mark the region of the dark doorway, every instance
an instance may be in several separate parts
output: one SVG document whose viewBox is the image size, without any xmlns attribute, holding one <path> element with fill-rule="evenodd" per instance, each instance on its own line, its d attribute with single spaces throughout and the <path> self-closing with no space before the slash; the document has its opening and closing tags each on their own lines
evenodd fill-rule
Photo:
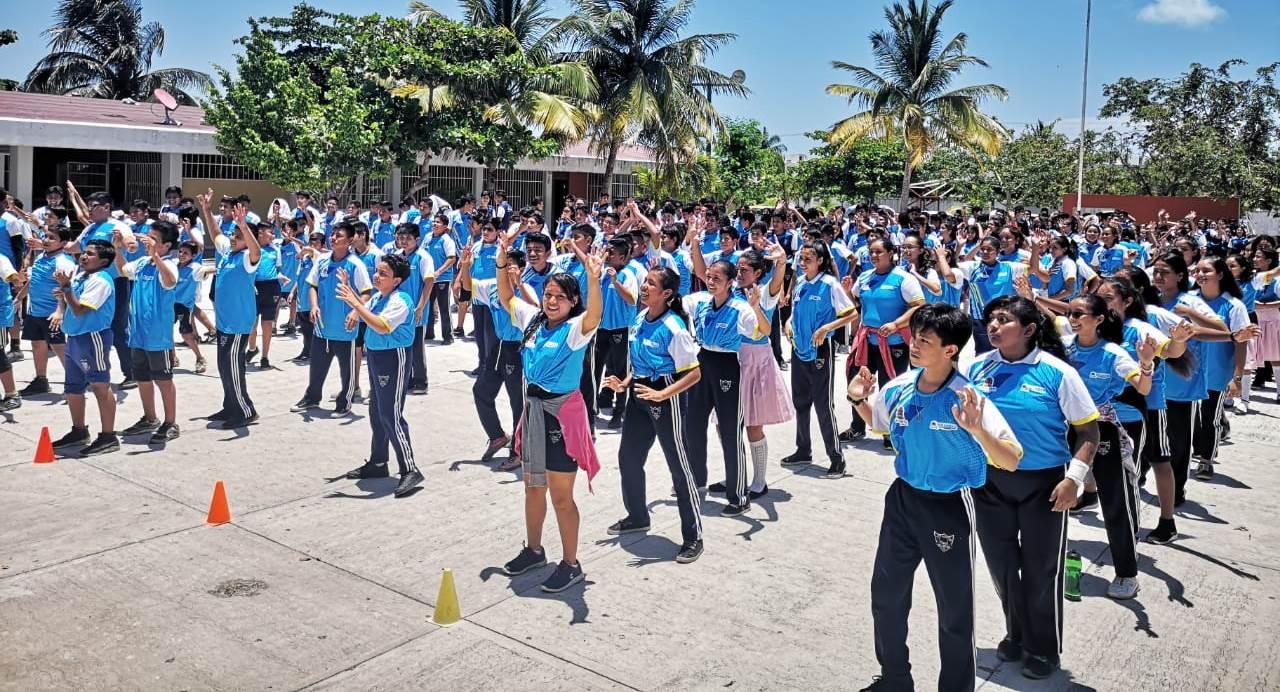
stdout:
<svg viewBox="0 0 1280 692">
<path fill-rule="evenodd" d="M 569 173 L 553 173 L 552 178 L 552 191 L 551 195 L 552 199 L 548 200 L 545 208 L 551 213 L 546 217 L 549 224 L 555 219 L 558 219 L 565 205 L 564 200 L 569 193 Z"/>
</svg>

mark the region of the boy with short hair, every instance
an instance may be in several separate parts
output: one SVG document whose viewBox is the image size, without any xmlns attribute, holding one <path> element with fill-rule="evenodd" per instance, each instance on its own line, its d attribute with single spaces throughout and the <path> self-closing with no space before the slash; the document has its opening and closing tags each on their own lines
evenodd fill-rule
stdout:
<svg viewBox="0 0 1280 692">
<path fill-rule="evenodd" d="M 172 330 L 178 273 L 177 261 L 173 256 L 173 248 L 178 238 L 178 228 L 167 220 L 150 223 L 148 234 L 137 237 L 145 252 L 143 257 L 126 262 L 123 251 L 123 239 L 118 234 L 113 240 L 116 250 L 115 263 L 122 277 L 132 282 L 130 294 L 128 343 L 130 347 L 134 378 L 138 383 L 144 413 L 140 420 L 122 432 L 124 437 L 152 433 L 150 444 L 163 444 L 178 437 L 180 432 L 176 422 L 176 391 L 172 377 Z M 163 422 L 158 417 L 155 404 L 155 389 L 160 391 L 164 413 Z"/>
<path fill-rule="evenodd" d="M 63 359 L 66 340 L 61 328 L 64 317 L 62 307 L 54 292 L 58 285 L 54 277 L 55 273 L 75 274 L 77 263 L 64 250 L 72 235 L 71 229 L 59 225 L 46 230 L 38 245 L 41 250 L 35 257 L 29 270 L 29 282 L 25 291 L 28 301 L 27 317 L 23 322 L 22 338 L 32 343 L 35 376 L 20 394 L 25 396 L 50 393 L 50 387 L 47 375 L 49 352 L 51 347 L 60 363 Z M 56 213 L 50 210 L 47 219 Z"/>
<path fill-rule="evenodd" d="M 65 394 L 72 421 L 72 430 L 52 444 L 55 449 L 82 445 L 81 457 L 112 452 L 119 450 L 119 440 L 114 430 L 116 402 L 110 387 L 110 355 L 113 337 L 113 321 L 116 307 L 114 282 L 107 270 L 114 262 L 116 253 L 112 245 L 104 240 L 88 240 L 79 255 L 79 269 L 75 274 L 57 273 L 53 275 L 58 285 L 58 298 L 66 307 L 63 329 L 67 342 L 64 361 L 65 377 Z M 85 418 L 85 393 L 91 389 L 99 408 L 101 430 L 97 438 L 91 442 Z"/>
</svg>

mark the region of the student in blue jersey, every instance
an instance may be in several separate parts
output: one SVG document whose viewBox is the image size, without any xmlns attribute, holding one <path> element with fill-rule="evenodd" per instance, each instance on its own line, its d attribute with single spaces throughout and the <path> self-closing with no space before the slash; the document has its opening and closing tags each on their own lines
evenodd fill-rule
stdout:
<svg viewBox="0 0 1280 692">
<path fill-rule="evenodd" d="M 791 381 L 791 395 L 796 414 L 796 451 L 780 460 L 785 467 L 812 463 L 810 416 L 811 410 L 816 412 L 826 454 L 830 464 L 827 477 L 843 477 L 846 468 L 838 438 L 832 396 L 835 368 L 835 352 L 829 336 L 834 332 L 860 318 L 848 291 L 835 276 L 835 267 L 827 246 L 821 241 L 809 240 L 797 252 L 800 266 L 791 291 L 792 314 L 783 327 L 792 346 Z"/>
<path fill-rule="evenodd" d="M 700 508 L 701 502 L 685 443 L 687 398 L 684 393 L 699 382 L 701 374 L 695 342 L 689 330 L 689 318 L 684 312 L 676 272 L 664 267 L 657 267 L 648 273 L 640 289 L 640 311 L 632 326 L 629 346 L 632 369 L 627 377 L 608 376 L 603 383 L 616 392 L 630 389 L 618 457 L 625 517 L 607 528 L 610 535 L 647 532 L 651 525 L 646 495 L 645 463 L 655 440 L 659 443 L 667 462 L 680 518 L 682 541 L 675 560 L 682 565 L 696 561 L 704 551 Z"/>
<path fill-rule="evenodd" d="M 376 217 L 371 215 L 369 219 L 369 242 L 385 254 L 395 248 L 396 238 L 396 222 L 392 214 L 391 202 L 383 201 L 378 207 L 378 213 Z"/>
<path fill-rule="evenodd" d="M 332 239 L 333 229 L 336 224 L 344 220 L 343 212 L 340 209 L 340 202 L 337 197 L 331 196 L 325 198 L 323 212 L 318 215 L 318 224 L 321 230 L 325 232 L 327 246 L 331 245 Z"/>
<path fill-rule="evenodd" d="M 1100 439 L 1092 468 L 1115 568 L 1115 576 L 1107 592 L 1108 597 L 1119 600 L 1133 599 L 1138 592 L 1136 540 L 1138 529 L 1138 470 L 1133 461 L 1133 447 L 1138 441 L 1130 437 L 1115 407 L 1122 397 L 1137 394 L 1129 400 L 1139 404 L 1151 390 L 1160 342 L 1149 334 L 1136 343 L 1136 360 L 1124 347 L 1124 325 L 1121 316 L 1109 308 L 1105 300 L 1096 294 L 1085 294 L 1072 299 L 1067 314 L 1068 334 L 1062 338 L 1069 362 L 1080 374 L 1099 413 L 1098 426 Z"/>
<path fill-rule="evenodd" d="M 334 358 L 338 360 L 340 380 L 335 413 L 344 416 L 350 414 L 357 383 L 355 379 L 355 341 L 358 323 L 357 315 L 338 297 L 338 285 L 344 282 L 341 277 L 348 276 L 355 291 L 365 297 L 371 292 L 371 286 L 365 265 L 352 253 L 353 223 L 342 221 L 335 224 L 330 237 L 331 253 L 318 257 L 306 281 L 311 307 L 311 317 L 317 331 L 313 339 L 309 364 L 309 383 L 303 396 L 290 410 L 297 413 L 319 408 L 322 397 L 324 382 Z"/>
<path fill-rule="evenodd" d="M 63 329 L 67 342 L 64 361 L 65 379 L 64 393 L 72 421 L 71 431 L 52 443 L 55 449 L 81 447 L 80 456 L 89 456 L 117 451 L 120 443 L 115 431 L 116 400 L 110 388 L 110 354 L 113 336 L 112 322 L 115 308 L 114 283 L 106 269 L 114 264 L 115 253 L 111 243 L 100 240 L 90 240 L 83 245 L 79 257 L 79 270 L 73 275 L 60 272 L 54 274 L 60 303 L 65 306 Z M 85 418 L 85 393 L 92 389 L 99 411 L 101 431 L 92 442 Z"/>
<path fill-rule="evenodd" d="M 848 395 L 858 415 L 876 432 L 888 432 L 895 451 L 895 479 L 887 491 L 870 588 L 876 657 L 881 667 L 879 682 L 865 689 L 914 689 L 907 645 L 907 623 L 916 569 L 923 560 L 934 592 L 938 615 L 938 644 L 941 661 L 938 688 L 944 690 L 972 689 L 977 672 L 974 642 L 974 560 L 976 548 L 972 491 L 985 485 L 989 465 L 1007 471 L 1016 470 L 1024 451 L 998 407 L 977 393 L 957 370 L 958 357 L 971 337 L 972 323 L 960 308 L 945 304 L 929 304 L 912 313 L 910 359 L 913 368 L 878 388 L 878 377 L 864 366 L 849 384 Z"/>
<path fill-rule="evenodd" d="M 530 305 L 538 305 L 540 298 L 530 286 L 522 282 L 520 277 L 527 264 L 525 254 L 518 250 L 507 250 L 506 255 L 506 271 L 504 276 L 495 275 L 495 279 L 484 288 L 472 279 L 474 257 L 470 247 L 462 252 L 460 271 L 464 287 L 470 286 L 474 296 L 479 296 L 478 289 L 488 292 L 487 300 L 491 307 L 496 343 L 472 387 L 472 393 L 478 416 L 488 441 L 480 460 L 488 461 L 512 442 L 498 416 L 496 399 L 499 391 L 505 389 L 512 415 L 512 427 L 518 422 L 523 405 L 523 372 L 520 360 L 522 333 L 511 320 L 510 312 L 502 308 L 497 287 L 497 281 L 505 281 L 511 284 L 513 294 Z M 512 471 L 520 465 L 513 454 L 499 469 Z"/>
<path fill-rule="evenodd" d="M 522 361 L 527 389 L 525 404 L 517 429 L 516 452 L 522 462 L 526 543 L 518 555 L 504 565 L 504 572 L 512 577 L 543 566 L 547 562 L 542 543 L 542 530 L 547 511 L 547 496 L 549 491 L 559 527 L 563 556 L 554 573 L 540 586 L 545 592 L 560 592 L 583 580 L 585 575 L 577 559 L 580 515 L 572 494 L 577 468 L 586 470 L 589 485 L 600 466 L 590 435 L 587 406 L 579 389 L 586 352 L 600 321 L 604 303 L 600 292 L 604 261 L 603 252 L 587 255 L 574 246 L 587 275 L 587 295 L 578 294 L 579 282 L 572 276 L 559 272 L 550 277 L 545 287 L 540 309 L 517 298 L 509 281 L 497 282 L 501 303 L 509 310 L 513 324 L 522 330 Z M 498 263 L 499 276 L 506 276 L 506 236 Z"/>
<path fill-rule="evenodd" d="M 1024 234 L 1016 228 L 1004 227 L 998 232 L 999 250 L 997 260 L 1003 262 L 1010 262 L 1027 265 L 1033 254 L 1026 247 L 1026 240 Z"/>
<path fill-rule="evenodd" d="M 115 263 L 121 275 L 133 283 L 130 293 L 129 318 L 129 342 L 134 373 L 143 407 L 143 414 L 140 420 L 120 433 L 124 437 L 153 433 L 150 438 L 151 444 L 162 444 L 178 438 L 180 431 L 176 421 L 176 389 L 172 378 L 173 318 L 179 274 L 179 266 L 173 252 L 178 236 L 177 226 L 164 220 L 151 223 L 148 234 L 137 236 L 147 255 L 126 263 L 123 252 L 123 237 L 117 233 L 113 241 L 116 252 Z M 163 409 L 163 421 L 158 414 L 155 393 L 158 388 Z"/>
<path fill-rule="evenodd" d="M 269 354 L 281 297 L 281 265 L 280 258 L 281 246 L 274 236 L 274 227 L 270 224 L 263 222 L 256 225 L 257 240 L 261 249 L 260 256 L 255 275 L 255 306 L 257 319 L 249 335 L 246 356 L 246 363 L 252 362 L 259 354 L 256 343 L 260 326 L 262 337 L 262 348 L 259 369 L 270 369 Z"/>
<path fill-rule="evenodd" d="M 86 248 L 89 242 L 98 241 L 111 245 L 114 231 L 118 229 L 122 231 L 129 252 L 137 253 L 137 243 L 131 228 L 110 217 L 113 201 L 110 195 L 104 192 L 91 194 L 87 200 L 90 221 L 79 237 L 79 242 L 69 249 L 74 254 L 78 254 Z M 120 389 L 130 389 L 137 386 L 132 377 L 132 369 L 127 341 L 129 280 L 120 278 L 113 262 L 106 268 L 106 274 L 114 283 L 113 298 L 115 305 L 113 310 L 112 339 L 123 376 Z"/>
<path fill-rule="evenodd" d="M 1066 546 L 1067 510 L 1077 503 L 1099 443 L 1098 412 L 1079 374 L 1063 360 L 1067 357 L 1050 321 L 1030 301 L 1015 295 L 998 297 L 984 307 L 984 323 L 993 350 L 978 357 L 965 374 L 974 387 L 1000 409 L 1025 452 L 1016 471 L 989 468 L 985 486 L 974 492 L 977 527 L 987 565 L 1002 605 L 1006 631 L 996 653 L 1005 662 L 1023 661 L 1022 675 L 1041 680 L 1059 667 L 1062 648 L 1062 580 Z"/>
<path fill-rule="evenodd" d="M 1199 480 L 1211 480 L 1214 474 L 1213 468 L 1222 436 L 1225 400 L 1239 396 L 1247 352 L 1247 343 L 1256 336 L 1258 327 L 1249 321 L 1248 312 L 1241 299 L 1242 293 L 1225 261 L 1219 257 L 1202 259 L 1196 266 L 1193 275 L 1199 288 L 1198 295 L 1225 324 L 1229 333 L 1226 337 L 1208 337 L 1200 355 L 1200 362 L 1205 374 L 1207 395 L 1198 412 L 1193 442 L 1193 454 L 1198 463 L 1195 475 Z"/>
<path fill-rule="evenodd" d="M 476 375 L 489 362 L 496 348 L 497 342 L 490 305 L 489 295 L 496 281 L 496 267 L 499 230 L 492 220 L 484 219 L 481 225 L 481 236 L 468 246 L 471 250 L 472 261 L 470 285 L 460 287 L 471 294 L 471 309 L 474 339 L 478 357 Z"/>
<path fill-rule="evenodd" d="M 554 266 L 550 261 L 550 256 L 553 246 L 551 238 L 540 231 L 523 235 L 523 251 L 527 263 L 520 277 L 521 282 L 529 286 L 534 293 L 536 298 L 540 300 L 547 279 L 554 271 Z"/>
<path fill-rule="evenodd" d="M 299 252 L 305 245 L 306 240 L 305 223 L 291 217 L 282 224 L 279 240 L 279 279 L 281 294 L 281 308 L 288 307 L 290 316 L 288 321 L 278 320 L 278 324 L 282 323 L 281 334 L 287 336 L 296 333 L 298 317 L 295 289 L 299 266 Z"/>
<path fill-rule="evenodd" d="M 1119 269 L 1125 265 L 1126 248 L 1119 244 L 1119 230 L 1108 226 L 1100 230 L 1101 244 L 1094 252 L 1091 259 L 1091 265 L 1102 277 L 1107 278 L 1114 275 Z"/>
<path fill-rule="evenodd" d="M 851 380 L 859 367 L 864 366 L 877 375 L 882 385 L 908 369 L 909 361 L 910 318 L 914 311 L 925 304 L 923 289 L 915 276 L 898 266 L 896 247 L 884 236 L 875 236 L 868 242 L 867 249 L 873 268 L 858 275 L 851 287 L 851 295 L 859 301 L 861 319 L 851 343 L 851 357 L 847 360 L 846 381 Z M 860 416 L 854 414 L 850 427 L 839 435 L 841 442 L 862 440 L 866 434 L 865 424 Z M 884 445 L 889 446 L 889 436 L 884 436 Z"/>
<path fill-rule="evenodd" d="M 29 277 L 24 293 L 28 300 L 27 311 L 22 327 L 22 338 L 31 343 L 35 376 L 21 392 L 22 396 L 46 394 L 51 391 L 47 374 L 49 351 L 53 351 L 59 363 L 63 361 L 65 337 L 61 330 L 64 314 L 61 305 L 54 294 L 57 284 L 54 273 L 74 274 L 77 262 L 64 250 L 72 238 L 70 229 L 63 226 L 47 230 L 39 241 L 40 250 L 28 270 Z"/>
<path fill-rule="evenodd" d="M 370 457 L 363 465 L 346 473 L 347 479 L 388 478 L 388 447 L 394 450 L 399 468 L 399 481 L 393 494 L 397 499 L 414 493 L 424 479 L 416 465 L 404 409 L 410 374 L 409 355 L 415 330 L 414 307 L 410 296 L 399 287 L 410 277 L 410 267 L 405 257 L 392 254 L 380 257 L 373 275 L 373 297 L 351 285 L 355 278 L 344 268 L 336 269 L 336 296 L 367 329 L 365 343 L 370 378 L 369 419 L 372 433 Z"/>
<path fill-rule="evenodd" d="M 410 357 L 411 370 L 409 388 L 410 395 L 426 395 L 429 385 L 424 341 L 425 335 L 425 323 L 431 309 L 430 302 L 436 274 L 433 258 L 426 248 L 419 246 L 420 227 L 408 222 L 398 225 L 396 233 L 396 247 L 391 253 L 405 258 L 410 268 L 409 278 L 399 288 L 409 295 L 414 307 L 415 334 Z"/>
<path fill-rule="evenodd" d="M 640 285 L 635 269 L 631 266 L 632 246 L 630 239 L 626 235 L 612 238 L 606 251 L 606 267 L 600 288 L 603 298 L 603 310 L 600 327 L 595 338 L 593 382 L 602 382 L 602 376 L 610 375 L 620 379 L 625 378 L 628 371 L 628 332 L 635 317 Z M 615 431 L 622 427 L 627 393 L 608 390 L 596 393 L 599 410 L 612 407 L 612 413 L 607 426 Z"/>
<path fill-rule="evenodd" d="M 178 281 L 174 291 L 174 321 L 177 325 L 179 334 L 183 341 L 197 356 L 193 373 L 202 374 L 207 370 L 207 363 L 200 348 L 200 340 L 196 337 L 193 320 L 193 314 L 200 285 L 203 279 L 210 270 L 205 267 L 199 244 L 192 241 L 185 241 L 178 246 Z"/>
<path fill-rule="evenodd" d="M 1016 295 L 1015 281 L 1018 277 L 1027 275 L 1029 263 L 1001 261 L 997 259 L 1000 251 L 1000 243 L 995 237 L 987 236 L 978 243 L 977 252 L 980 259 L 976 261 L 962 261 L 953 268 L 943 255 L 936 256 L 940 277 L 954 283 L 967 282 L 969 312 L 973 325 L 975 355 L 981 355 L 990 351 L 993 345 L 988 342 L 986 326 L 983 318 L 985 307 L 999 297 Z M 1038 264 L 1039 258 L 1035 257 L 1033 262 Z"/>
<path fill-rule="evenodd" d="M 325 239 L 322 231 L 312 231 L 307 239 L 307 245 L 299 249 L 299 262 L 290 299 L 297 307 L 300 332 L 303 340 L 301 352 L 290 361 L 296 363 L 305 363 L 309 361 L 316 325 L 312 323 L 310 292 L 305 283 L 314 264 L 325 251 L 324 245 Z"/>
<path fill-rule="evenodd" d="M 356 220 L 351 222 L 354 234 L 352 241 L 351 251 L 365 267 L 367 274 L 372 281 L 378 263 L 383 255 L 382 251 L 377 247 L 371 244 L 370 233 L 370 227 L 363 221 Z M 367 325 L 361 321 L 357 326 L 357 333 L 354 343 L 355 354 L 353 376 L 355 386 L 353 401 L 360 399 L 362 394 L 360 383 L 361 365 L 364 359 L 364 348 L 367 331 Z"/>
<path fill-rule="evenodd" d="M 20 300 L 15 300 L 15 296 L 19 295 L 26 285 L 26 275 L 18 271 L 7 256 L 0 255 L 0 387 L 3 395 L 0 399 L 0 412 L 6 412 L 19 408 L 22 402 L 13 375 L 6 342 L 9 337 L 9 331 L 14 325 Z"/>
<path fill-rule="evenodd" d="M 778 303 L 784 294 L 784 266 L 787 258 L 784 249 L 775 243 L 767 246 L 765 255 L 754 249 L 744 251 L 738 261 L 735 297 L 748 301 L 756 286 L 760 289 L 759 307 L 764 317 L 769 318 L 769 334 L 743 336 L 739 352 L 741 375 L 743 418 L 752 465 L 752 479 L 747 489 L 748 499 L 754 500 L 769 493 L 766 478 L 769 445 L 763 428 L 792 420 L 795 415 L 794 407 L 771 348 L 773 326 L 776 320 Z M 714 492 L 723 492 L 723 484 L 714 484 L 709 488 Z"/>
<path fill-rule="evenodd" d="M 722 486 L 727 502 L 721 513 L 725 516 L 739 516 L 750 508 L 744 438 L 744 388 L 739 354 L 745 339 L 757 340 L 770 334 L 770 321 L 760 308 L 763 292 L 759 286 L 752 286 L 745 299 L 734 296 L 734 281 L 739 271 L 734 264 L 720 259 L 705 270 L 704 278 L 707 289 L 682 298 L 683 306 L 690 319 L 690 326 L 699 345 L 698 360 L 702 373 L 700 381 L 689 392 L 685 434 L 689 456 L 697 489 L 706 488 L 708 479 L 707 432 L 714 411 L 726 476 Z"/>
<path fill-rule="evenodd" d="M 219 298 L 215 313 L 217 332 L 217 365 L 223 389 L 222 406 L 208 420 L 221 423 L 223 429 L 236 429 L 257 423 L 258 414 L 248 393 L 245 369 L 248 335 L 257 319 L 254 284 L 261 251 L 254 228 L 249 222 L 247 204 L 237 201 L 231 211 L 235 230 L 230 237 L 214 224 L 209 209 L 211 193 L 196 197 L 206 224 L 210 228 L 216 255 L 216 274 Z"/>
<path fill-rule="evenodd" d="M 446 346 L 453 343 L 454 334 L 451 327 L 450 306 L 451 287 L 454 277 L 458 254 L 458 246 L 450 234 L 450 216 L 440 212 L 431 219 L 431 236 L 425 240 L 425 248 L 431 258 L 436 269 L 436 276 L 429 296 L 425 313 L 424 339 L 435 340 L 435 321 L 438 313 L 441 332 L 441 343 Z"/>
<path fill-rule="evenodd" d="M 1252 324 L 1259 324 L 1256 309 L 1258 291 L 1265 283 L 1260 275 L 1255 282 L 1253 262 L 1242 254 L 1235 253 L 1226 256 L 1226 263 L 1242 293 L 1241 300 Z M 1234 403 L 1234 412 L 1238 415 L 1248 415 L 1251 397 L 1252 383 L 1258 366 L 1257 349 L 1259 338 L 1248 340 L 1239 397 Z"/>
<path fill-rule="evenodd" d="M 1066 301 L 1080 293 L 1077 272 L 1078 267 L 1074 244 L 1067 236 L 1057 236 L 1048 242 L 1048 253 L 1042 253 L 1040 262 L 1029 265 L 1031 273 L 1030 282 L 1037 295 L 1059 301 Z M 1037 244 L 1042 241 L 1031 241 Z"/>
</svg>

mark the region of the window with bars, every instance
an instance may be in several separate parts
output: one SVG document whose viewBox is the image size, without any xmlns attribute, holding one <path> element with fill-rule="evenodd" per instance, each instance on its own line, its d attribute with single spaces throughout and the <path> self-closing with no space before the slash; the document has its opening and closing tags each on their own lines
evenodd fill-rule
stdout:
<svg viewBox="0 0 1280 692">
<path fill-rule="evenodd" d="M 634 196 L 637 185 L 635 176 L 631 173 L 614 173 L 613 178 L 613 183 L 609 192 L 610 200 Z M 588 186 L 587 203 L 596 203 L 604 187 L 604 174 L 596 173 L 590 173 L 588 180 Z"/>
<path fill-rule="evenodd" d="M 432 194 L 439 196 L 453 205 L 464 195 L 473 194 L 475 169 L 467 166 L 429 165 L 428 170 L 428 183 L 426 188 L 415 193 L 415 199 L 421 199 Z M 421 181 L 416 171 L 402 170 L 401 177 L 402 194 L 407 194 Z"/>
<path fill-rule="evenodd" d="M 374 203 L 386 200 L 396 204 L 395 200 L 387 200 L 389 184 L 389 177 L 375 177 L 365 176 L 361 180 L 351 197 L 355 199 L 363 209 L 368 209 Z"/>
<path fill-rule="evenodd" d="M 501 190 L 505 192 L 505 200 L 516 210 L 531 204 L 534 197 L 542 197 L 545 192 L 545 172 L 536 170 L 522 169 L 513 169 L 509 170 L 498 170 L 495 190 Z"/>
<path fill-rule="evenodd" d="M 264 180 L 262 176 L 231 158 L 220 154 L 183 154 L 183 178 L 238 180 Z"/>
</svg>

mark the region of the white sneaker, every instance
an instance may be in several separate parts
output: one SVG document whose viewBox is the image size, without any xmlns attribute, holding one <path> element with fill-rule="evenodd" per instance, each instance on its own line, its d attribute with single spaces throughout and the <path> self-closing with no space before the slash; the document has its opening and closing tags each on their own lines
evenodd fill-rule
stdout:
<svg viewBox="0 0 1280 692">
<path fill-rule="evenodd" d="M 1126 600 L 1133 599 L 1138 593 L 1139 589 L 1139 585 L 1137 577 L 1116 577 L 1111 583 L 1107 591 L 1107 596 L 1112 599 L 1119 600 Z"/>
<path fill-rule="evenodd" d="M 1249 412 L 1249 401 L 1241 399 L 1237 401 L 1234 408 L 1237 415 L 1247 415 Z"/>
</svg>

